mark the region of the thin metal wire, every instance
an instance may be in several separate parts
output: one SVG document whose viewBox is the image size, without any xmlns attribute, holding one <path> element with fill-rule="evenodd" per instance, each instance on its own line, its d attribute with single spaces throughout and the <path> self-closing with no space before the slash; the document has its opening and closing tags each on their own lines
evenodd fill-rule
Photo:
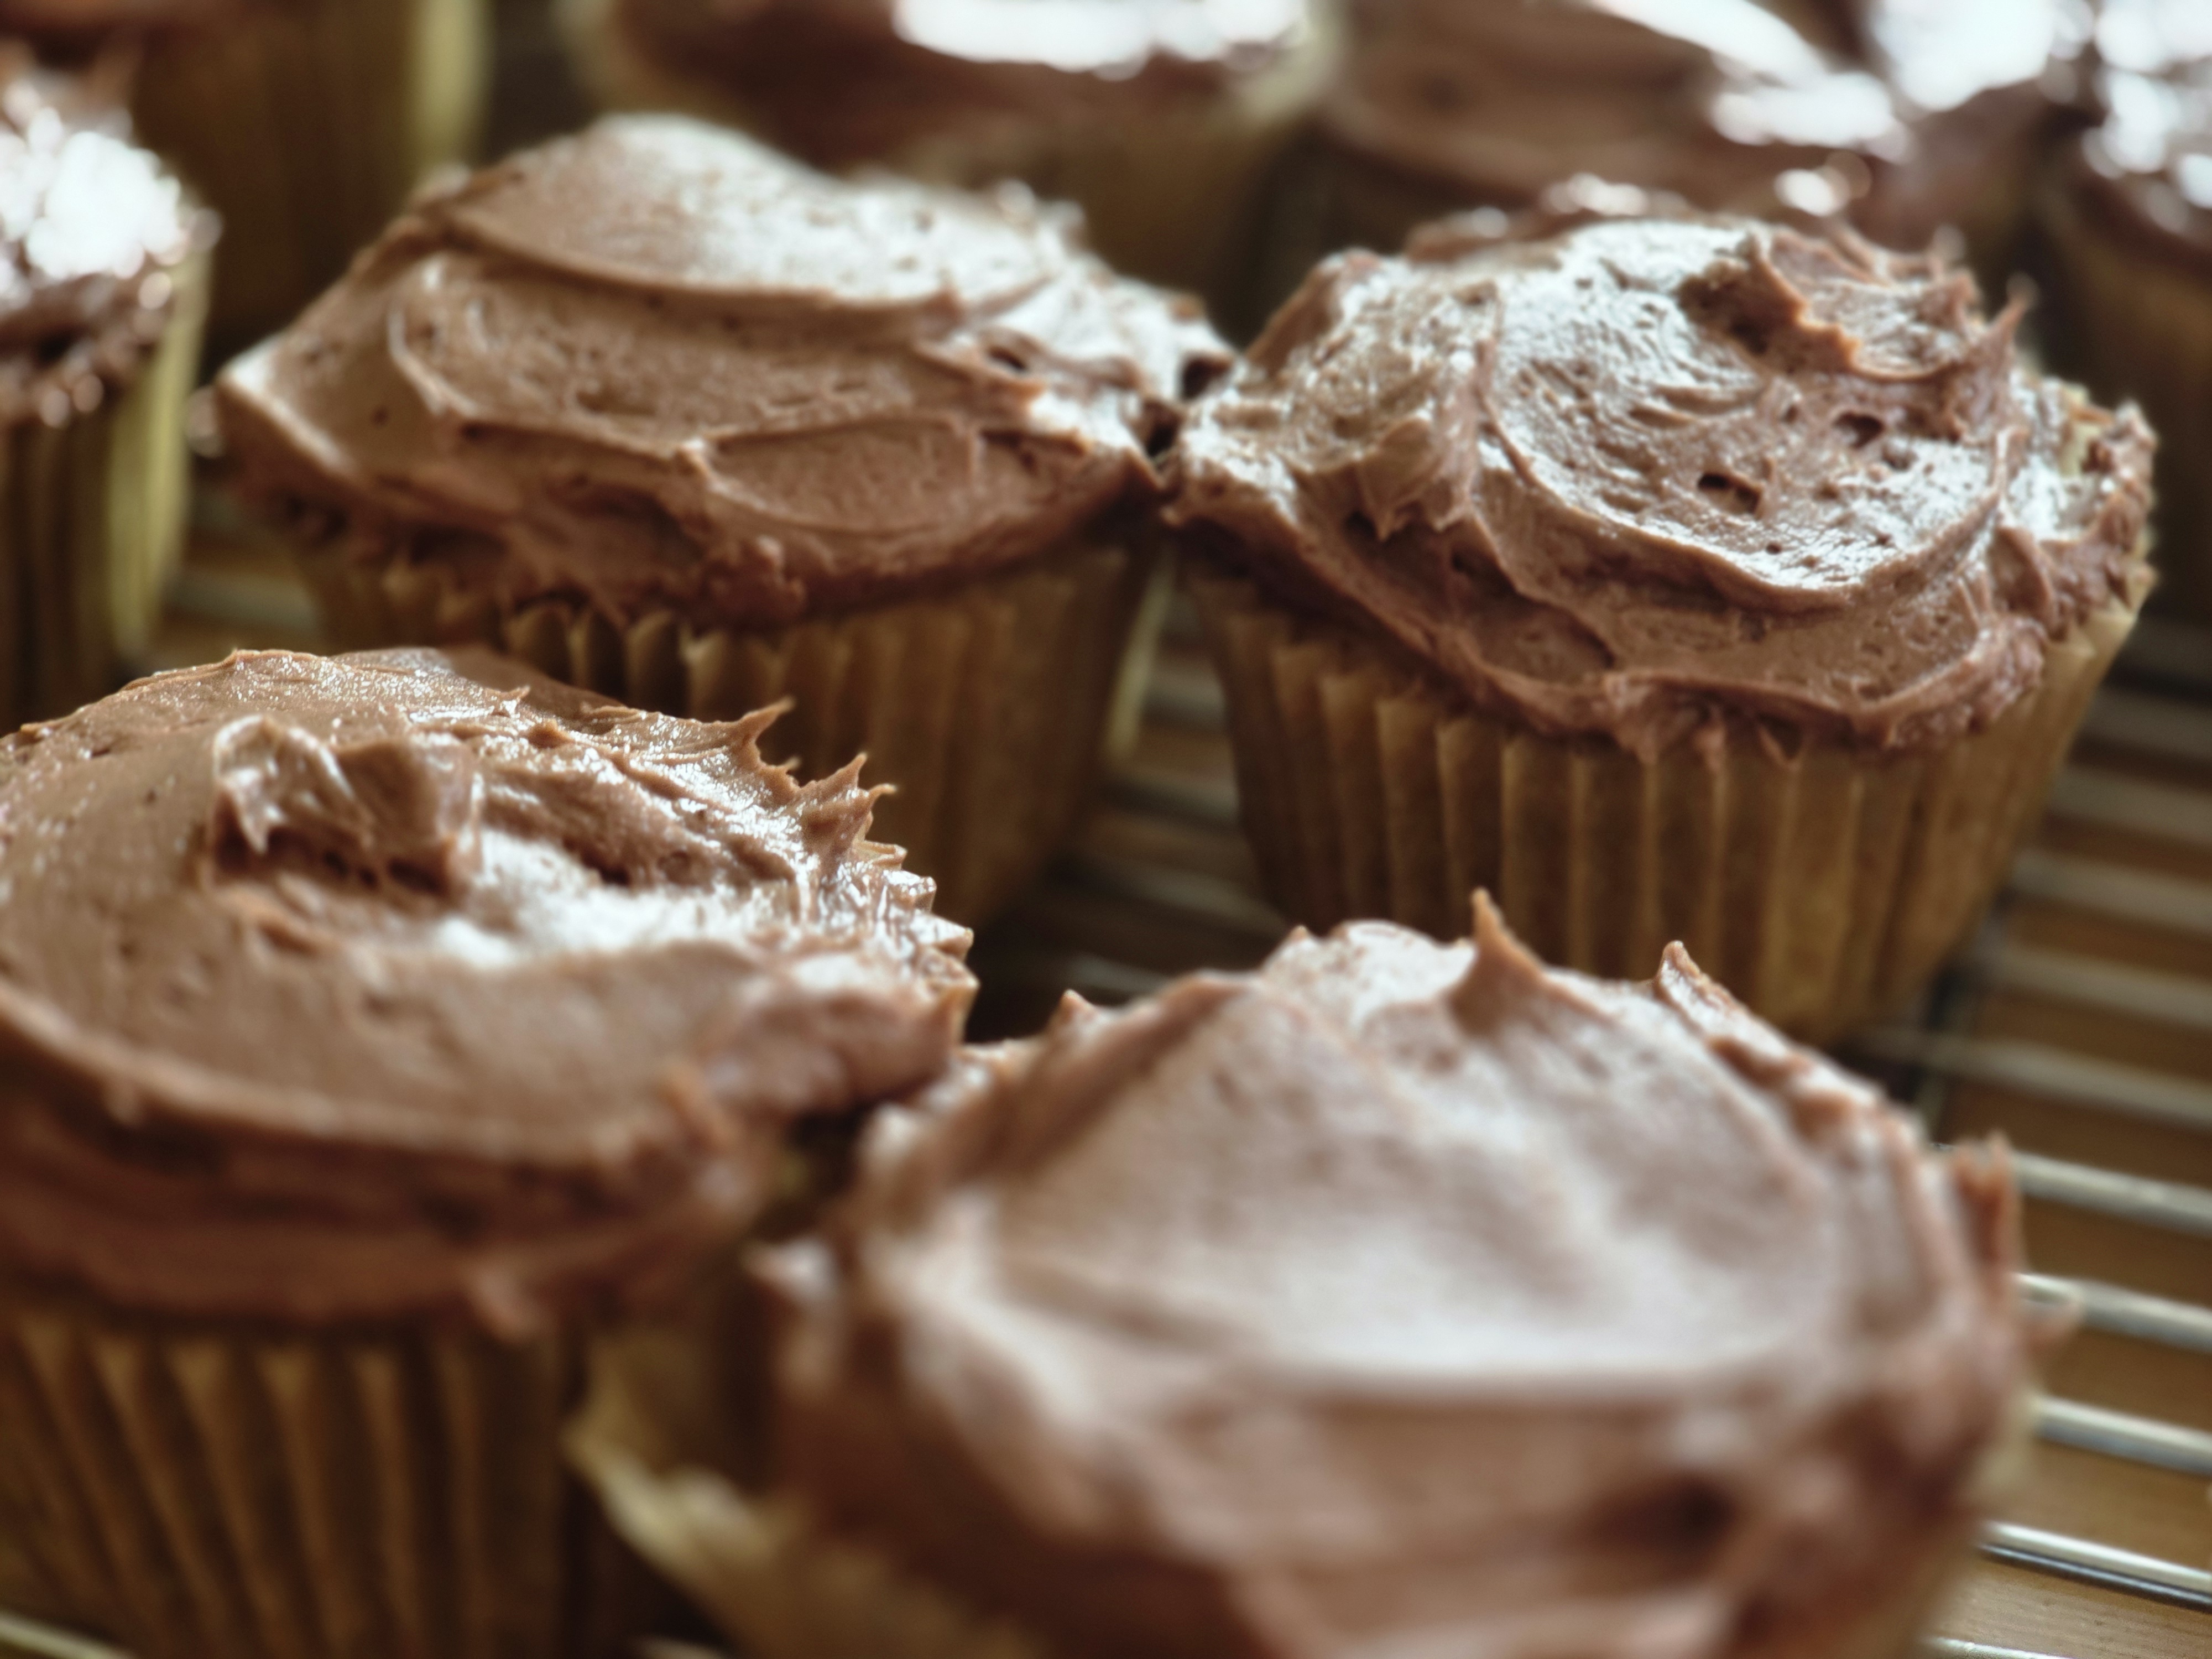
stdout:
<svg viewBox="0 0 2212 1659">
<path fill-rule="evenodd" d="M 131 1659 L 123 1650 L 67 1632 L 40 1622 L 0 1612 L 0 1652 L 27 1656 L 27 1659 Z"/>
<path fill-rule="evenodd" d="M 2191 1477 L 2212 1480 L 2212 1433 L 2074 1401 L 2046 1397 L 2037 1402 L 2035 1427 L 2039 1437 L 2052 1443 L 2162 1468 Z"/>
<path fill-rule="evenodd" d="M 2212 1613 L 2212 1571 L 2170 1562 L 2061 1534 L 2003 1522 L 1989 1525 L 1980 1550 L 1989 1559 L 2056 1576 L 2068 1577 L 2200 1612 Z"/>
</svg>

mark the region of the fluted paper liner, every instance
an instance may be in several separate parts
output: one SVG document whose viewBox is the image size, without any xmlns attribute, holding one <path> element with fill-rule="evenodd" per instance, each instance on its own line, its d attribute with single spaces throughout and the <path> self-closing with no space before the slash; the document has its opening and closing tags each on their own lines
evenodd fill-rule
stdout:
<svg viewBox="0 0 2212 1659">
<path fill-rule="evenodd" d="M 2154 557 L 2161 573 L 2159 603 L 2201 623 L 2212 623 L 2212 276 L 2145 249 L 2137 238 L 2116 234 L 2080 208 L 2061 181 L 2046 192 L 2041 205 L 2047 240 L 2062 289 L 2063 328 L 2073 355 L 2066 364 L 2102 396 L 2140 399 L 2159 439 L 2156 476 L 2160 538 Z"/>
<path fill-rule="evenodd" d="M 188 502 L 190 457 L 185 436 L 185 410 L 197 370 L 207 289 L 207 255 L 196 252 L 172 273 L 175 294 L 162 337 L 123 391 L 56 428 L 29 418 L 0 432 L 0 731 L 68 711 L 112 690 L 125 661 L 143 647 L 159 616 L 164 590 L 180 554 Z"/>
<path fill-rule="evenodd" d="M 611 1526 L 635 1553 L 685 1593 L 751 1659 L 1049 1659 L 1047 1646 L 1001 1620 L 990 1619 L 865 1547 L 825 1536 L 790 1500 L 762 1498 L 726 1472 L 715 1455 L 726 1414 L 695 1346 L 645 1331 L 595 1351 L 587 1404 L 570 1425 L 566 1442 L 571 1463 L 597 1492 Z"/>
<path fill-rule="evenodd" d="M 1315 928 L 1362 916 L 1390 918 L 1449 939 L 1468 933 L 1474 889 L 1496 893 L 1511 928 L 1548 961 L 1616 978 L 1648 975 L 1673 939 L 1764 1018 L 1801 1038 L 1826 1042 L 1896 1006 L 1917 989 L 1979 921 L 2033 820 L 2090 698 L 2133 623 L 2133 607 L 2110 604 L 2050 650 L 2041 684 L 1983 731 L 1936 753 L 1884 759 L 1816 744 L 1787 763 L 1747 740 L 1714 761 L 1680 753 L 1648 764 L 1610 741 L 1555 739 L 1478 712 L 1360 636 L 1279 609 L 1244 580 L 1193 567 L 1187 576 L 1226 692 L 1243 821 L 1267 888 L 1285 912 Z"/>
<path fill-rule="evenodd" d="M 583 1595 L 592 1542 L 558 1450 L 559 1424 L 579 1395 L 581 1339 L 572 1332 L 518 1346 L 458 1331 L 300 1336 L 209 1322 L 135 1320 L 0 1280 L 0 1522 L 33 1571 L 40 1609 L 114 1637 L 141 1659 L 538 1658 L 583 1651 L 579 1632 L 596 1617 Z"/>
<path fill-rule="evenodd" d="M 1115 267 L 1149 281 L 1205 294 L 1218 317 L 1244 319 L 1258 216 L 1274 163 L 1318 99 L 1334 63 L 1338 25 L 1332 8 L 1322 7 L 1310 22 L 1306 38 L 1290 47 L 1267 71 L 1229 84 L 1216 99 L 1164 100 L 1141 120 L 1119 123 L 1008 119 L 927 138 L 877 162 L 904 174 L 960 188 L 980 188 L 1009 178 L 1025 180 L 1045 198 L 1075 201 L 1084 207 L 1091 243 Z M 619 0 L 556 0 L 573 62 L 599 102 L 617 108 L 675 108 L 757 134 L 767 130 L 756 110 L 707 79 L 672 72 L 641 52 L 619 24 Z"/>
<path fill-rule="evenodd" d="M 1089 792 L 1151 558 L 1120 546 L 1080 543 L 932 597 L 818 618 L 759 634 L 691 627 L 672 613 L 653 613 L 622 631 L 582 605 L 544 599 L 502 616 L 489 599 L 459 592 L 436 566 L 360 562 L 337 548 L 310 553 L 306 568 L 332 628 L 346 647 L 476 641 L 496 646 L 556 677 L 632 703 L 704 720 L 728 720 L 790 696 L 793 710 L 762 739 L 770 760 L 796 760 L 803 776 L 819 777 L 865 752 L 866 781 L 896 787 L 878 808 L 872 835 L 908 849 L 908 867 L 937 879 L 939 912 L 970 925 L 984 921 L 1034 877 L 1072 828 Z"/>
<path fill-rule="evenodd" d="M 211 328 L 218 343 L 236 347 L 280 325 L 342 273 L 352 255 L 381 232 L 428 170 L 469 158 L 483 121 L 489 64 L 490 0 L 289 0 L 283 5 L 253 7 L 216 28 L 180 31 L 148 44 L 132 104 L 141 139 L 173 161 L 224 218 Z"/>
</svg>

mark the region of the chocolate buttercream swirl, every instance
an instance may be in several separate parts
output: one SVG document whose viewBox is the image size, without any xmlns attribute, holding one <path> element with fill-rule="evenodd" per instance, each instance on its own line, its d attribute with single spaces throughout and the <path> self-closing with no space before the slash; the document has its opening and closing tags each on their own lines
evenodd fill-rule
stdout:
<svg viewBox="0 0 2212 1659">
<path fill-rule="evenodd" d="M 325 1322 L 455 1311 L 511 1331 L 571 1307 L 641 1296 L 738 1232 L 765 1204 L 788 1128 L 915 1088 L 945 1064 L 971 993 L 963 931 L 930 915 L 930 886 L 864 836 L 874 797 L 848 771 L 802 788 L 757 754 L 767 714 L 723 726 L 640 714 L 582 693 L 521 682 L 513 664 L 398 651 L 331 659 L 275 652 L 161 676 L 0 744 L 0 1265 L 88 1286 L 118 1304 L 149 1310 Z"/>
<path fill-rule="evenodd" d="M 914 147 L 956 138 L 988 143 L 1005 125 L 1139 118 L 1164 100 L 1210 95 L 1237 78 L 1264 70 L 1304 40 L 1310 28 L 1310 0 L 613 0 L 623 34 L 649 59 L 685 76 L 703 76 L 744 104 L 777 143 L 825 167 L 887 161 Z"/>
<path fill-rule="evenodd" d="M 768 626 L 981 573 L 1042 551 L 1157 486 L 1151 455 L 1173 435 L 1182 393 L 1223 368 L 1228 356 L 1188 304 L 1115 277 L 1071 241 L 1068 222 L 1015 192 L 978 198 L 890 180 L 850 184 L 815 173 L 736 135 L 675 117 L 613 118 L 424 198 L 292 329 L 225 373 L 221 384 L 227 432 L 251 489 L 345 516 L 363 543 L 444 562 L 457 583 L 495 582 L 511 604 L 547 595 L 586 599 L 618 627 L 672 606 L 698 624 Z"/>
<path fill-rule="evenodd" d="M 2033 1346 L 2016 1292 L 2017 1204 L 2001 1150 L 1933 1156 L 1916 1126 L 1871 1089 L 1760 1024 L 1672 947 L 1654 981 L 1631 986 L 1544 969 L 1478 904 L 1478 939 L 1448 946 L 1385 923 L 1291 939 L 1252 978 L 1194 977 L 1120 1015 L 1072 1006 L 1039 1041 L 972 1057 L 915 1121 L 878 1118 L 856 1197 L 823 1242 L 787 1251 L 775 1273 L 792 1321 L 781 1352 L 781 1441 L 788 1481 L 834 1527 L 861 1534 L 1071 1655 L 1712 1654 L 1817 1650 L 1971 1522 L 1967 1481 L 1998 1435 Z"/>
<path fill-rule="evenodd" d="M 1351 64 L 1326 111 L 1326 125 L 1338 143 L 1460 192 L 1470 204 L 1531 205 L 1547 188 L 1581 174 L 1678 195 L 1708 210 L 1849 215 L 1862 230 L 1889 246 L 1922 249 L 1943 224 L 1980 212 L 1996 155 L 2023 158 L 2033 131 L 2055 108 L 2043 77 L 2057 64 L 2063 80 L 2081 46 L 2065 0 L 1948 0 L 1940 7 L 1875 0 L 1810 0 L 1796 4 L 1722 0 L 1363 0 Z"/>
<path fill-rule="evenodd" d="M 1595 222 L 1546 241 L 1501 240 L 1446 222 L 1399 260 L 1355 252 L 1326 263 L 1273 319 L 1233 380 L 1200 406 L 1182 437 L 1171 518 L 1291 599 L 1378 629 L 1476 702 L 1553 733 L 1605 733 L 1647 757 L 1696 732 L 1753 724 L 1789 742 L 1819 737 L 1886 749 L 1939 744 L 1984 725 L 2039 682 L 2046 650 L 2098 605 L 2138 590 L 2152 441 L 2133 413 L 2109 416 L 2014 363 L 2015 310 L 1985 323 L 1967 277 L 1936 262 L 1735 219 L 1685 217 Z"/>
<path fill-rule="evenodd" d="M 96 410 L 133 381 L 148 352 L 161 337 L 177 300 L 175 269 L 214 233 L 213 219 L 192 206 L 179 184 L 154 156 L 133 145 L 112 64 L 81 78 L 39 69 L 25 46 L 0 40 L 0 426 L 33 420 L 58 427 Z"/>
<path fill-rule="evenodd" d="M 2106 0 L 2097 23 L 2098 86 L 2106 116 L 2101 125 L 2083 137 L 2075 177 L 2106 222 L 2212 271 L 2212 9 L 2191 0 Z"/>
</svg>

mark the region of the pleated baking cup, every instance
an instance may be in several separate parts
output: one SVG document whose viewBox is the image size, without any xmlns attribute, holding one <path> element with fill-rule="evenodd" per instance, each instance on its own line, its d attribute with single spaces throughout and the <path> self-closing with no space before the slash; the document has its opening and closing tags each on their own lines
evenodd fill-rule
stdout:
<svg viewBox="0 0 2212 1659">
<path fill-rule="evenodd" d="M 2117 234 L 2087 213 L 2063 179 L 2045 193 L 2039 203 L 2049 257 L 2060 292 L 2067 366 L 2105 400 L 2140 402 L 2159 440 L 2156 470 L 2158 541 L 2153 557 L 2161 574 L 2154 606 L 2212 624 L 2212 272 L 2160 256 L 2142 234 Z"/>
<path fill-rule="evenodd" d="M 828 1536 L 788 1499 L 766 1498 L 732 1474 L 717 1449 L 724 1409 L 695 1348 L 648 1334 L 594 1351 L 588 1400 L 569 1425 L 565 1442 L 571 1465 L 592 1488 L 612 1528 L 637 1556 L 685 1595 L 750 1659 L 1049 1659 L 1049 1647 L 1005 1621 L 988 1616 L 871 1549 Z"/>
<path fill-rule="evenodd" d="M 309 553 L 305 568 L 333 630 L 346 647 L 482 641 L 530 662 L 555 677 L 642 706 L 703 720 L 728 720 L 789 697 L 793 708 L 763 739 L 763 752 L 814 779 L 865 753 L 864 781 L 895 787 L 877 808 L 872 836 L 908 849 L 909 867 L 937 880 L 939 912 L 972 926 L 987 920 L 1033 878 L 1070 831 L 1089 793 L 1126 657 L 1152 562 L 1150 554 L 1105 543 L 1076 543 L 939 594 L 755 632 L 695 627 L 672 612 L 654 613 L 620 630 L 587 606 L 545 599 L 504 614 L 488 598 L 459 590 L 441 568 L 395 559 L 365 563 L 336 547 Z"/>
<path fill-rule="evenodd" d="M 1092 246 L 1115 268 L 1152 283 L 1201 294 L 1224 325 L 1257 322 L 1251 281 L 1261 203 L 1272 168 L 1321 95 L 1337 57 L 1340 26 L 1333 6 L 1317 6 L 1307 33 L 1264 71 L 1238 79 L 1218 93 L 1159 99 L 1127 119 L 1037 118 L 923 139 L 873 162 L 909 176 L 967 190 L 1018 179 L 1047 199 L 1073 201 L 1084 208 Z M 580 77 L 599 102 L 611 107 L 678 109 L 775 139 L 761 112 L 705 77 L 687 76 L 649 57 L 620 25 L 621 0 L 556 0 L 562 27 Z"/>
<path fill-rule="evenodd" d="M 1355 917 L 1389 917 L 1449 939 L 1468 932 L 1472 890 L 1490 889 L 1516 933 L 1548 961 L 1611 977 L 1647 977 L 1673 940 L 1771 1024 L 1808 1041 L 1826 1042 L 1900 1005 L 1966 939 L 1995 895 L 2098 684 L 2133 624 L 2133 607 L 2110 604 L 2050 649 L 2041 684 L 1982 731 L 1933 753 L 1883 758 L 1816 744 L 1788 762 L 1744 739 L 1711 760 L 1681 751 L 1648 763 L 1606 739 L 1555 739 L 1480 712 L 1363 636 L 1284 611 L 1242 579 L 1193 566 L 1186 573 L 1226 696 L 1244 824 L 1267 888 L 1286 913 L 1318 929 Z"/>
<path fill-rule="evenodd" d="M 428 172 L 471 155 L 483 120 L 489 64 L 490 0 L 292 0 L 243 9 L 217 27 L 161 33 L 147 46 L 131 111 L 142 140 L 172 160 L 224 219 L 210 329 L 219 351 L 233 350 L 287 323 L 301 307 L 342 273 L 354 253 L 380 234 Z"/>
<path fill-rule="evenodd" d="M 1014 1622 L 983 1611 L 868 1546 L 827 1533 L 789 1496 L 767 1496 L 698 1453 L 713 1441 L 715 1399 L 686 1349 L 647 1340 L 596 1348 L 588 1397 L 565 1436 L 571 1464 L 596 1492 L 611 1526 L 636 1555 L 678 1589 L 750 1659 L 1053 1659 L 1053 1644 Z M 1808 1659 L 1901 1659 L 1917 1651 L 1917 1636 L 1973 1553 L 1980 1516 L 1994 1492 L 2009 1489 L 2027 1443 L 2026 1394 L 2008 1427 L 1983 1459 L 1952 1515 L 1938 1517 L 1901 1570 L 1894 1561 L 1825 1595 L 1820 1604 L 1778 1613 L 1764 1629 L 1775 1650 Z"/>
<path fill-rule="evenodd" d="M 119 394 L 112 391 L 91 413 L 73 412 L 58 427 L 33 416 L 0 431 L 0 731 L 67 711 L 111 691 L 126 662 L 143 648 L 160 613 L 164 590 L 179 556 L 187 514 L 190 458 L 185 435 L 185 407 L 197 371 L 207 290 L 207 255 L 196 252 L 172 273 L 176 289 L 162 337 Z"/>
<path fill-rule="evenodd" d="M 591 1603 L 589 1556 L 612 1546 L 591 1538 L 588 1508 L 558 1456 L 558 1427 L 580 1394 L 584 1340 L 574 1332 L 523 1345 L 436 1331 L 305 1335 L 205 1322 L 129 1320 L 75 1299 L 0 1281 L 0 1516 L 17 1531 L 8 1542 L 34 1570 L 42 1610 L 124 1644 L 138 1659 L 556 1658 L 604 1617 Z"/>
</svg>

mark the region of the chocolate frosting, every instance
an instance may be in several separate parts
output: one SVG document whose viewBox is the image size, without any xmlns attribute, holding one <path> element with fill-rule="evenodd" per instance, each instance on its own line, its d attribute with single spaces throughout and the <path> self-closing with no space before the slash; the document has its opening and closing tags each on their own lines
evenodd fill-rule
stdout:
<svg viewBox="0 0 2212 1659">
<path fill-rule="evenodd" d="M 1310 27 L 1309 0 L 614 0 L 623 34 L 651 60 L 681 76 L 705 78 L 744 103 L 778 144 L 827 167 L 892 159 L 912 146 L 954 138 L 988 142 L 1003 127 L 1135 118 L 1163 100 L 1212 95 L 1239 77 L 1263 70 L 1304 40 Z"/>
<path fill-rule="evenodd" d="M 422 198 L 289 331 L 228 368 L 219 383 L 226 433 L 251 491 L 343 515 L 366 551 L 402 549 L 514 604 L 549 594 L 586 599 L 617 626 L 672 607 L 697 624 L 769 625 L 984 573 L 1041 552 L 1158 487 L 1151 454 L 1173 436 L 1181 395 L 1219 371 L 1228 356 L 1189 304 L 1115 277 L 1071 241 L 1068 223 L 1016 192 L 979 198 L 887 179 L 853 185 L 813 173 L 740 136 L 677 117 L 614 118 Z"/>
<path fill-rule="evenodd" d="M 311 1322 L 461 1314 L 501 1331 L 526 1330 L 557 1311 L 645 1296 L 741 1231 L 765 1203 L 789 1126 L 915 1088 L 945 1064 L 971 994 L 963 931 L 929 914 L 930 886 L 864 836 L 873 799 L 848 770 L 802 789 L 757 751 L 768 714 L 723 726 L 657 716 L 524 678 L 514 664 L 401 651 L 335 659 L 270 652 L 161 676 L 0 744 L 0 1265 L 81 1285 L 134 1310 Z"/>
<path fill-rule="evenodd" d="M 1171 520 L 1291 601 L 1380 631 L 1482 707 L 1554 733 L 1603 733 L 1647 757 L 1686 738 L 1753 725 L 1787 746 L 1813 737 L 1888 750 L 1941 744 L 1981 726 L 2038 684 L 2048 646 L 2115 596 L 2139 596 L 2152 440 L 2136 414 L 2106 415 L 2014 362 L 2015 309 L 1985 323 L 1967 277 L 1935 261 L 1741 220 L 1686 216 L 1591 222 L 1546 240 L 1488 240 L 1479 218 L 1433 228 L 1403 259 L 1352 252 L 1324 264 L 1272 322 L 1235 378 L 1200 407 L 1183 434 Z"/>
<path fill-rule="evenodd" d="M 1797 5 L 1715 0 L 1363 0 L 1351 65 L 1326 110 L 1325 126 L 1340 144 L 1443 185 L 1468 202 L 1509 208 L 1536 203 L 1546 188 L 1581 174 L 1677 194 L 1705 208 L 1766 214 L 1786 209 L 1821 216 L 1846 210 L 1862 230 L 1892 246 L 1925 248 L 1940 227 L 1974 212 L 2002 155 L 2025 164 L 2031 131 L 2050 116 L 2080 44 L 2066 0 L 1807 0 Z"/>
<path fill-rule="evenodd" d="M 1040 1041 L 973 1057 L 916 1123 L 879 1117 L 857 1196 L 823 1243 L 793 1248 L 775 1266 L 791 1322 L 780 1353 L 781 1438 L 789 1482 L 832 1526 L 867 1538 L 1073 1656 L 1605 1655 L 1829 1651 L 1808 1625 L 1865 1614 L 1968 1520 L 1966 1487 L 2024 1379 L 2032 1338 L 2016 1296 L 2017 1204 L 2001 1148 L 1933 1157 L 1915 1125 L 1869 1088 L 1758 1023 L 1674 947 L 1648 985 L 1546 971 L 1478 903 L 1479 939 L 1448 947 L 1385 923 L 1291 939 L 1254 978 L 1194 977 L 1118 1016 L 1073 1005 Z"/>
<path fill-rule="evenodd" d="M 0 40 L 0 426 L 35 420 L 54 427 L 93 411 L 133 381 L 147 353 L 161 337 L 177 300 L 174 271 L 215 228 L 154 156 L 133 145 L 113 74 L 103 71 L 79 78 L 39 69 L 26 47 Z"/>
<path fill-rule="evenodd" d="M 2083 137 L 2075 177 L 2107 222 L 2212 273 L 2212 10 L 2197 0 L 2106 0 L 2096 30 L 2100 95 L 2106 112 L 2103 125 Z"/>
</svg>

